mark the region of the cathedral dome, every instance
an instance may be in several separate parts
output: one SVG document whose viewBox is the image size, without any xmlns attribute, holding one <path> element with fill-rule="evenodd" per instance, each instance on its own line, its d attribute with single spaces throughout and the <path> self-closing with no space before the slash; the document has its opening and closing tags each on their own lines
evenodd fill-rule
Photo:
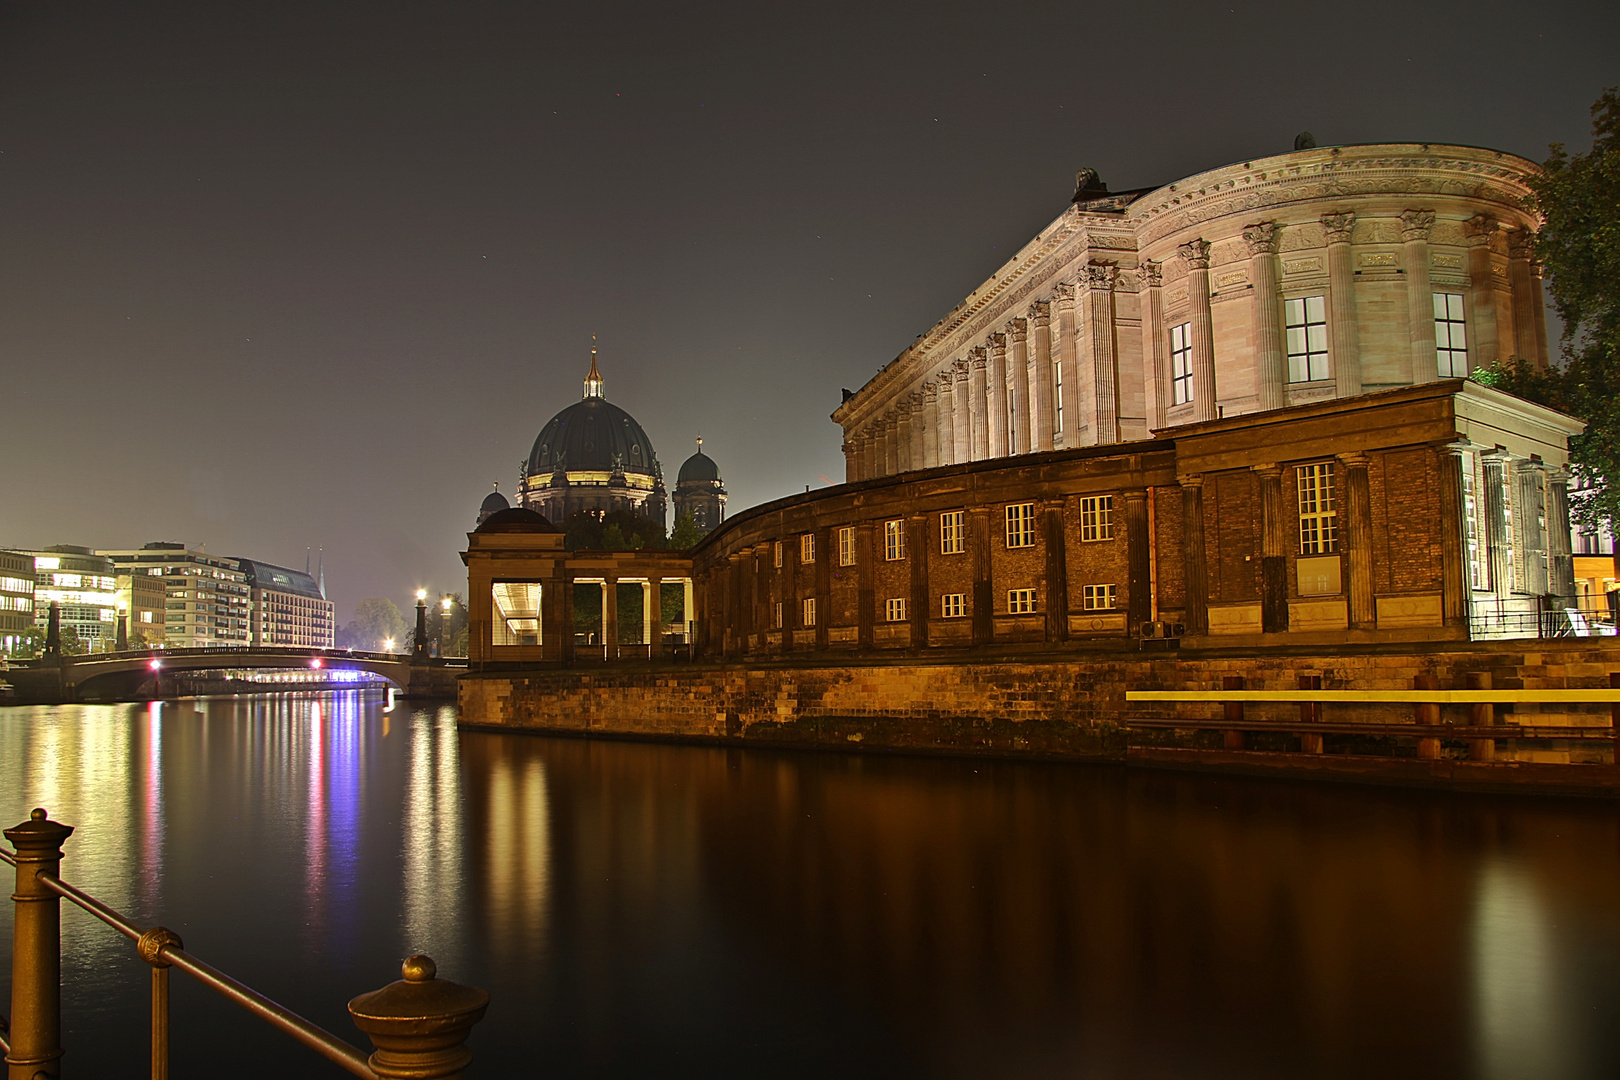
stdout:
<svg viewBox="0 0 1620 1080">
<path fill-rule="evenodd" d="M 496 513 L 502 510 L 508 509 L 510 505 L 507 499 L 497 491 L 493 491 L 484 498 L 480 509 L 481 513 L 488 515 Z"/>
<path fill-rule="evenodd" d="M 540 532 L 556 533 L 561 531 L 540 514 L 522 507 L 512 507 L 494 514 L 478 525 L 474 531 L 478 533 Z"/>
<path fill-rule="evenodd" d="M 700 450 L 687 459 L 679 469 L 677 484 L 696 483 L 717 483 L 722 480 L 717 464 Z"/>
<path fill-rule="evenodd" d="M 623 410 L 600 397 L 587 397 L 563 409 L 544 426 L 536 440 L 528 460 L 528 476 L 539 476 L 565 470 L 569 472 L 586 471 L 612 472 L 617 469 L 627 474 L 654 475 L 655 456 L 652 444 L 637 421 Z"/>
</svg>

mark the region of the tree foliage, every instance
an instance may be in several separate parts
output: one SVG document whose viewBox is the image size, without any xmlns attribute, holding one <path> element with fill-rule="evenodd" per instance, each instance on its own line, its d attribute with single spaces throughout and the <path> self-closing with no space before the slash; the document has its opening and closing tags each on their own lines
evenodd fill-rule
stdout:
<svg viewBox="0 0 1620 1080">
<path fill-rule="evenodd" d="M 1620 520 L 1620 95 L 1608 87 L 1591 107 L 1593 144 L 1588 153 L 1571 155 L 1562 144 L 1552 144 L 1541 174 L 1530 181 L 1533 207 L 1544 219 L 1534 250 L 1547 274 L 1553 302 L 1564 323 L 1560 364 L 1549 371 L 1537 371 L 1526 358 L 1514 358 L 1476 374 L 1476 380 L 1574 415 L 1588 424 L 1585 433 L 1571 440 L 1571 469 L 1587 489 L 1571 505 L 1571 519 L 1584 530 L 1613 529 Z"/>
<path fill-rule="evenodd" d="M 669 536 L 668 545 L 671 550 L 685 551 L 691 549 L 702 539 L 704 532 L 697 524 L 691 512 L 687 510 L 678 516 Z"/>
<path fill-rule="evenodd" d="M 356 605 L 353 619 L 341 631 L 340 646 L 370 651 L 381 651 L 387 639 L 393 639 L 397 646 L 405 642 L 407 624 L 397 605 L 387 598 L 371 597 L 360 600 Z"/>
<path fill-rule="evenodd" d="M 666 537 L 661 523 L 627 511 L 617 510 L 598 515 L 588 511 L 582 511 L 569 516 L 563 524 L 566 550 L 660 550 L 666 547 Z"/>
</svg>

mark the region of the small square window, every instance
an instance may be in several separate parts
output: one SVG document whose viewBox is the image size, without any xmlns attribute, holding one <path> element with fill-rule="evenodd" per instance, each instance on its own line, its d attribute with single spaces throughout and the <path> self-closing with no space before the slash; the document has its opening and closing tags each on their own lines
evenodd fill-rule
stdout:
<svg viewBox="0 0 1620 1080">
<path fill-rule="evenodd" d="M 905 598 L 891 598 L 886 601 L 886 622 L 901 622 L 906 620 L 907 616 L 906 612 L 907 602 Z"/>
<path fill-rule="evenodd" d="M 966 616 L 966 609 L 965 594 L 943 594 L 941 605 L 941 617 L 946 618 L 960 618 Z"/>
<path fill-rule="evenodd" d="M 1112 610 L 1115 606 L 1116 584 L 1088 584 L 1083 586 L 1082 592 L 1083 610 Z"/>
<path fill-rule="evenodd" d="M 1011 548 L 1033 547 L 1035 543 L 1035 503 L 1029 502 L 1009 505 L 1006 508 L 1006 547 Z"/>
<path fill-rule="evenodd" d="M 1008 614 L 1023 614 L 1034 613 L 1036 609 L 1036 596 L 1035 589 L 1011 589 L 1008 594 Z"/>
<path fill-rule="evenodd" d="M 1112 520 L 1113 498 L 1109 496 L 1084 497 L 1080 501 L 1080 518 L 1081 540 L 1087 542 L 1109 540 L 1113 539 Z"/>
</svg>

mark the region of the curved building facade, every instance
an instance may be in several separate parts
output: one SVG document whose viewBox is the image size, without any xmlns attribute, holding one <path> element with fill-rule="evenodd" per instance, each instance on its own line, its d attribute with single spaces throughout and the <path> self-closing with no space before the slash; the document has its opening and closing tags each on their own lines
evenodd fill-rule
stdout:
<svg viewBox="0 0 1620 1080">
<path fill-rule="evenodd" d="M 536 511 L 552 522 L 562 522 L 577 512 L 629 511 L 664 525 L 667 511 L 667 496 L 660 465 L 650 440 L 634 417 L 606 400 L 594 346 L 581 400 L 557 413 L 539 432 L 520 478 L 519 506 Z"/>
<path fill-rule="evenodd" d="M 1530 253 L 1537 220 L 1524 208 L 1533 162 L 1497 151 L 1430 143 L 1315 148 L 1229 165 L 1155 189 L 1110 194 L 1087 173 L 1070 207 L 974 292 L 841 405 L 832 417 L 842 428 L 849 481 L 1012 455 L 1141 440 L 1157 430 L 1457 377 L 1511 356 L 1546 365 L 1548 351 L 1541 283 Z"/>
</svg>

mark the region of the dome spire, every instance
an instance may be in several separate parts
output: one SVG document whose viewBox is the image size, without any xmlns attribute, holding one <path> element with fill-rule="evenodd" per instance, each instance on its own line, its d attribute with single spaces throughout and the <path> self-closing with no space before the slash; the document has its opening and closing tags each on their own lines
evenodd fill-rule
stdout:
<svg viewBox="0 0 1620 1080">
<path fill-rule="evenodd" d="M 597 359 L 596 335 L 592 334 L 591 363 L 589 371 L 584 381 L 584 398 L 600 398 L 604 396 L 602 390 L 603 380 L 598 368 Z"/>
</svg>

